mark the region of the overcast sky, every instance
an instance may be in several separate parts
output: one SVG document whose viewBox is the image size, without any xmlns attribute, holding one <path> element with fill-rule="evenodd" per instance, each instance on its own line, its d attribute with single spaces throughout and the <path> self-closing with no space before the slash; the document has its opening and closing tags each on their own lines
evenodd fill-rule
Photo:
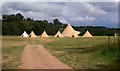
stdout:
<svg viewBox="0 0 120 71">
<path fill-rule="evenodd" d="M 36 20 L 49 20 L 47 21 L 52 22 L 53 19 L 57 18 L 63 23 L 67 24 L 69 23 L 74 26 L 103 26 L 111 28 L 115 28 L 118 27 L 118 3 L 116 2 L 3 2 L 2 5 L 2 14 L 14 14 L 21 13 L 25 18 L 27 17 L 32 18 Z"/>
</svg>

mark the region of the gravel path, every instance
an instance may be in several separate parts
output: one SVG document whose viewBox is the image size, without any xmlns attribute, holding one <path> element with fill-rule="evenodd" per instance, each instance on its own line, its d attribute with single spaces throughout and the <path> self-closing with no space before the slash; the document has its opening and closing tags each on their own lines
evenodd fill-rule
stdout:
<svg viewBox="0 0 120 71">
<path fill-rule="evenodd" d="M 27 45 L 24 50 L 23 53 L 21 60 L 22 58 L 22 66 L 21 64 L 22 69 L 73 69 L 60 61 L 54 56 L 50 53 L 49 52 L 49 51 L 45 49 L 43 45 Z"/>
</svg>

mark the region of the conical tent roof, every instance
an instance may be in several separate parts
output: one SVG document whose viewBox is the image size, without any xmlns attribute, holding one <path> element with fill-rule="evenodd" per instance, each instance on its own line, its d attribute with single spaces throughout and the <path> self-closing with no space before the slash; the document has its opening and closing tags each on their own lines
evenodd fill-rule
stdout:
<svg viewBox="0 0 120 71">
<path fill-rule="evenodd" d="M 62 33 L 63 36 L 69 36 L 75 31 L 71 26 L 69 23 L 68 25 Z M 75 33 L 78 35 L 80 33 Z"/>
<path fill-rule="evenodd" d="M 40 38 L 41 37 L 49 37 L 45 31 L 41 34 Z"/>
<path fill-rule="evenodd" d="M 60 32 L 59 30 L 55 35 L 54 37 L 63 37 L 63 36 Z"/>
<path fill-rule="evenodd" d="M 29 37 L 38 37 L 34 34 L 33 30 L 29 35 Z"/>
<path fill-rule="evenodd" d="M 84 33 L 83 37 L 94 37 L 89 33 L 88 29 L 85 34 Z"/>
<path fill-rule="evenodd" d="M 81 33 L 78 31 L 74 31 L 73 33 L 77 35 L 77 36 Z"/>
<path fill-rule="evenodd" d="M 28 35 L 25 30 L 21 36 L 22 37 L 28 37 Z"/>
<path fill-rule="evenodd" d="M 75 33 L 79 33 L 77 31 L 73 31 L 69 37 L 77 37 L 79 36 Z"/>
</svg>

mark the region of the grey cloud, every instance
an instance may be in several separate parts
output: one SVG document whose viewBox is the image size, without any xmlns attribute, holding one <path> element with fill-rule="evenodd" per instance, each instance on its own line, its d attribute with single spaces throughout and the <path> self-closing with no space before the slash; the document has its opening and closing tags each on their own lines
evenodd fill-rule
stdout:
<svg viewBox="0 0 120 71">
<path fill-rule="evenodd" d="M 20 2 L 18 3 L 8 3 L 3 5 L 4 8 L 6 8 L 2 11 L 5 13 L 7 12 L 5 11 L 9 12 L 6 10 L 11 10 L 15 11 L 13 10 L 22 11 L 28 12 L 30 11 L 35 12 L 39 12 L 45 14 L 49 14 L 47 15 L 55 17 L 60 16 L 66 16 L 71 17 L 79 15 L 79 16 L 85 14 L 106 14 L 106 12 L 100 9 L 97 9 L 97 8 L 93 6 L 88 3 L 64 3 L 64 6 L 58 3 L 33 3 L 35 2 L 29 3 L 24 3 L 26 2 L 22 3 Z M 82 13 L 84 14 L 81 14 Z"/>
<path fill-rule="evenodd" d="M 2 3 L 0 3 L 0 19 L 2 19 Z"/>
<path fill-rule="evenodd" d="M 82 17 L 70 18 L 70 20 L 77 21 L 93 21 L 97 19 L 95 17 L 91 17 L 87 16 L 86 17 Z"/>
<path fill-rule="evenodd" d="M 89 3 L 91 4 L 98 7 L 99 8 L 106 11 L 107 12 L 117 12 L 118 10 L 117 6 L 118 8 L 118 2 L 100 2 L 99 4 L 92 2 L 93 3 Z M 108 6 L 108 4 L 109 4 L 109 5 Z"/>
<path fill-rule="evenodd" d="M 2 2 L 116 2 L 120 1 L 120 0 L 2 0 Z"/>
<path fill-rule="evenodd" d="M 105 5 L 101 3 L 95 3 L 79 2 L 11 2 L 7 3 L 7 2 L 3 4 L 3 7 L 2 14 L 13 14 L 13 13 L 15 14 L 20 12 L 21 13 L 26 17 L 30 17 L 34 19 L 38 19 L 42 20 L 47 19 L 45 20 L 51 21 L 56 18 L 60 19 L 61 21 L 65 23 L 65 22 L 70 23 L 73 25 L 75 25 L 79 22 L 82 24 L 80 25 L 86 25 L 81 23 L 87 23 L 85 24 L 91 25 L 88 23 L 97 24 L 97 22 L 104 20 L 115 22 L 116 22 L 116 18 L 117 14 L 116 9 L 114 9 L 115 8 L 117 7 L 113 4 L 113 5 L 110 2 L 111 7 L 110 5 L 110 8 L 109 8 L 109 3 L 106 3 Z M 75 23 L 75 21 L 76 21 L 75 18 L 80 18 L 78 19 L 81 20 Z M 85 20 L 85 16 L 86 17 L 89 16 L 89 20 L 87 20 Z M 84 20 L 81 22 L 81 21 L 83 17 Z M 93 20 L 93 22 L 88 21 L 91 20 Z M 111 9 L 111 10 L 108 11 L 107 9 L 109 9 Z M 74 18 L 73 20 L 71 20 L 69 19 Z M 103 8 L 104 6 L 108 6 L 104 8 Z M 112 12 L 112 8 L 113 10 L 116 10 Z M 94 20 L 98 19 L 97 20 L 97 21 Z"/>
</svg>

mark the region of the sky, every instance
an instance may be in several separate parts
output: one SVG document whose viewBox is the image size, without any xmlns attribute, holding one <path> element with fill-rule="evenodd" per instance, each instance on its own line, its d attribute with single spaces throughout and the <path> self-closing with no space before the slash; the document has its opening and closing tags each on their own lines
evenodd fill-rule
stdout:
<svg viewBox="0 0 120 71">
<path fill-rule="evenodd" d="M 70 24 L 73 26 L 104 26 L 110 28 L 117 28 L 118 26 L 118 3 L 116 2 L 2 2 L 2 14 L 15 14 L 20 13 L 26 18 L 31 18 L 35 20 L 48 20 L 49 22 L 53 22 L 53 20 L 57 18 L 61 22 L 65 24 L 71 23 Z"/>
</svg>

